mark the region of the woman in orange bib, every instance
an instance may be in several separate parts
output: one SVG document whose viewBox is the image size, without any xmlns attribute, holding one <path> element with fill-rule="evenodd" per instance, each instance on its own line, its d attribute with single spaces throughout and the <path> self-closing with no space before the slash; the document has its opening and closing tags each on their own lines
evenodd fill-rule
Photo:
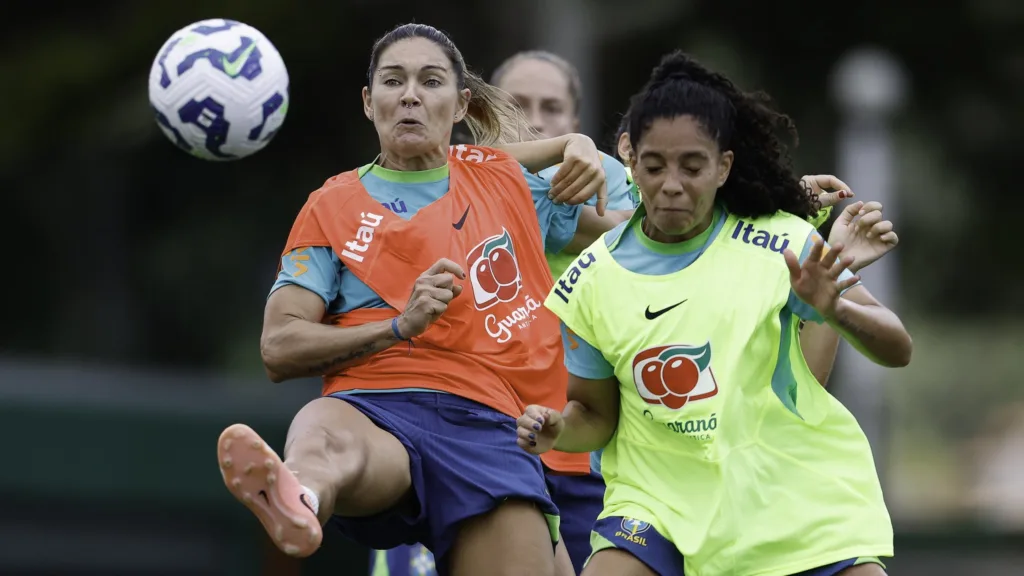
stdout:
<svg viewBox="0 0 1024 576">
<path fill-rule="evenodd" d="M 223 431 L 218 443 L 219 466 L 229 491 L 254 513 L 283 552 L 302 557 L 317 551 L 327 521 L 366 546 L 381 549 L 421 541 L 435 553 L 439 574 L 556 574 L 557 511 L 546 492 L 541 460 L 517 449 L 515 420 L 525 407 L 521 397 L 543 395 L 565 402 L 565 374 L 556 318 L 540 306 L 553 283 L 544 254 L 560 250 L 573 238 L 582 203 L 596 193 L 604 200 L 601 160 L 591 140 L 578 135 L 496 147 L 449 145 L 453 124 L 465 120 L 479 143 L 502 144 L 518 141 L 521 113 L 506 96 L 467 71 L 461 54 L 445 35 L 428 25 L 404 24 L 375 43 L 363 95 L 364 111 L 377 130 L 382 150 L 377 162 L 332 178 L 311 195 L 295 221 L 284 251 L 280 274 L 266 306 L 261 352 L 268 373 L 273 381 L 324 374 L 323 396 L 310 402 L 293 418 L 282 461 L 252 429 L 238 423 Z M 589 470 L 588 456 L 552 453 L 543 460 L 550 469 L 580 473 Z M 563 166 L 550 183 L 532 173 L 560 162 Z"/>
</svg>

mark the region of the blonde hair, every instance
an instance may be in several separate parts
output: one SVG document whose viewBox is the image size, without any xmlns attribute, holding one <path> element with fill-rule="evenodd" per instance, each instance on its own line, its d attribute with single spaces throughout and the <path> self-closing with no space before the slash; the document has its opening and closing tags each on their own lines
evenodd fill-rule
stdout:
<svg viewBox="0 0 1024 576">
<path fill-rule="evenodd" d="M 569 96 L 573 106 L 574 115 L 579 115 L 582 93 L 582 85 L 578 70 L 567 60 L 551 52 L 543 50 L 528 50 L 516 53 L 505 60 L 494 72 L 491 76 L 491 82 L 496 85 L 501 83 L 502 78 L 519 62 L 531 60 L 549 63 L 558 69 L 565 77 L 568 83 Z"/>
<path fill-rule="evenodd" d="M 374 44 L 368 74 L 368 86 L 373 86 L 373 75 L 376 70 L 380 56 L 386 48 L 401 40 L 412 38 L 425 38 L 441 48 L 451 62 L 457 79 L 457 85 L 460 90 L 465 88 L 470 90 L 471 96 L 464 121 L 477 145 L 492 146 L 520 142 L 524 132 L 531 138 L 536 136 L 525 115 L 509 94 L 486 82 L 479 76 L 468 70 L 461 52 L 444 33 L 429 25 L 411 23 L 398 26 L 383 36 Z"/>
</svg>

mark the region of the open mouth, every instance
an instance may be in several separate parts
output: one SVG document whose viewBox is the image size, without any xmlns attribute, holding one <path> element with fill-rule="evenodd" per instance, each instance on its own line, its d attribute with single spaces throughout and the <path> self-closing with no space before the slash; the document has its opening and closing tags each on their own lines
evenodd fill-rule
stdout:
<svg viewBox="0 0 1024 576">
<path fill-rule="evenodd" d="M 404 119 L 399 122 L 399 125 L 408 126 L 418 126 L 422 125 L 422 123 L 413 119 Z"/>
</svg>

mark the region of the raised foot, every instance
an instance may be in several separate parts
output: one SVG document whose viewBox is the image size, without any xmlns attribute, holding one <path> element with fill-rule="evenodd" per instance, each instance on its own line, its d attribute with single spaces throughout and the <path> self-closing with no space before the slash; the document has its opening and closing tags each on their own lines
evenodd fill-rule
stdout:
<svg viewBox="0 0 1024 576">
<path fill-rule="evenodd" d="M 223 431 L 218 441 L 218 462 L 225 485 L 231 494 L 255 514 L 267 532 L 282 551 L 292 557 L 306 557 L 314 553 L 320 546 L 322 539 L 321 527 L 314 513 L 304 502 L 305 493 L 294 474 L 286 468 L 280 458 L 253 429 L 242 424 L 234 424 Z"/>
</svg>

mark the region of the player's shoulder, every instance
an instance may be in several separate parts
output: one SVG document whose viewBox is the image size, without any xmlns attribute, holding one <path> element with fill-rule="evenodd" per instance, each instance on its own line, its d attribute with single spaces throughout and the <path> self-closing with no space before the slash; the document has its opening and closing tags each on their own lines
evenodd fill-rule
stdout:
<svg viewBox="0 0 1024 576">
<path fill-rule="evenodd" d="M 806 219 L 780 211 L 775 214 L 751 218 L 731 214 L 727 219 L 720 234 L 724 237 L 725 241 L 733 247 L 749 251 L 754 254 L 781 253 L 788 249 L 798 253 L 814 228 Z"/>
<path fill-rule="evenodd" d="M 353 188 L 352 184 L 358 183 L 359 179 L 372 168 L 373 164 L 371 163 L 358 168 L 345 171 L 327 178 L 321 186 L 310 193 L 308 198 L 307 205 L 314 204 L 325 199 L 352 192 Z"/>
<path fill-rule="evenodd" d="M 609 252 L 613 252 L 620 245 L 618 241 L 620 240 L 630 224 L 630 220 L 627 220 L 620 223 L 613 228 L 602 235 L 598 241 L 603 243 Z"/>
</svg>

